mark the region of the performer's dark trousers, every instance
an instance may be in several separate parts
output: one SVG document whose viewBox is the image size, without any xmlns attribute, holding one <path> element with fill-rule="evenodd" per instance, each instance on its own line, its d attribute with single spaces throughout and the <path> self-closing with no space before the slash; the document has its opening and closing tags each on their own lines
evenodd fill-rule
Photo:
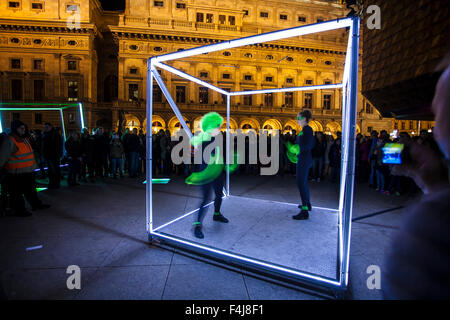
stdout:
<svg viewBox="0 0 450 320">
<path fill-rule="evenodd" d="M 25 173 L 21 174 L 7 174 L 6 179 L 7 190 L 10 195 L 10 204 L 12 208 L 17 213 L 21 213 L 25 211 L 25 206 L 24 197 L 29 203 L 33 208 L 35 208 L 41 205 L 41 201 L 38 199 L 34 177 L 34 173 Z"/>
<path fill-rule="evenodd" d="M 214 212 L 220 212 L 220 208 L 222 203 L 223 192 L 224 182 L 224 174 L 223 171 L 218 178 L 212 182 L 201 186 L 202 194 L 202 201 L 200 205 L 200 209 L 198 213 L 197 222 L 201 223 L 204 217 L 207 208 L 203 208 L 208 202 L 210 198 L 211 192 L 213 190 L 215 195 L 214 204 Z"/>
<path fill-rule="evenodd" d="M 302 206 L 306 206 L 311 203 L 310 202 L 310 194 L 308 184 L 308 180 L 309 170 L 311 169 L 312 165 L 312 161 L 304 161 L 300 160 L 297 162 L 296 169 L 296 180 L 298 188 L 299 189 L 302 202 Z"/>
</svg>

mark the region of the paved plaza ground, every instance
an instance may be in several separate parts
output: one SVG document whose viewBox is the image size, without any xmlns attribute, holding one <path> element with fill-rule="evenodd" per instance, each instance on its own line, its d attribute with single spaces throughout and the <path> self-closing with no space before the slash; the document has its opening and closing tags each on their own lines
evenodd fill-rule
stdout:
<svg viewBox="0 0 450 320">
<path fill-rule="evenodd" d="M 38 194 L 45 201 L 53 206 L 48 210 L 35 212 L 32 217 L 22 218 L 7 216 L 0 218 L 0 263 L 1 281 L 4 293 L 8 299 L 163 299 L 278 300 L 322 299 L 321 296 L 294 289 L 189 257 L 178 249 L 164 249 L 148 243 L 145 228 L 145 187 L 139 179 L 122 178 L 117 180 L 105 179 L 71 188 L 65 186 L 56 190 L 46 190 Z M 384 256 L 395 231 L 399 226 L 401 217 L 407 212 L 406 208 L 355 221 L 352 225 L 352 237 L 350 263 L 350 288 L 347 297 L 354 299 L 382 299 L 381 290 L 368 290 L 366 283 L 368 276 L 366 270 L 369 265 L 378 265 L 383 270 Z M 294 177 L 257 177 L 237 176 L 232 178 L 231 191 L 233 195 L 251 198 L 296 203 L 298 199 Z M 405 196 L 386 196 L 376 192 L 365 184 L 356 185 L 354 203 L 354 218 L 360 217 L 387 209 L 407 205 L 416 199 Z M 155 186 L 154 199 L 155 207 L 167 208 L 168 215 L 173 214 L 171 208 L 181 204 L 174 200 L 177 196 L 186 198 L 183 209 L 194 206 L 200 201 L 198 189 L 193 187 L 188 189 L 174 179 L 168 185 Z M 313 206 L 330 208 L 337 207 L 337 185 L 326 182 L 310 182 Z M 69 265 L 78 265 L 81 269 L 81 290 L 67 290 L 66 283 L 68 276 L 66 270 Z M 30 252 L 26 249 L 35 246 L 43 246 Z M 272 228 L 265 228 L 264 233 L 270 234 Z M 205 219 L 211 219 L 210 211 Z M 264 246 L 272 245 L 269 240 Z"/>
</svg>

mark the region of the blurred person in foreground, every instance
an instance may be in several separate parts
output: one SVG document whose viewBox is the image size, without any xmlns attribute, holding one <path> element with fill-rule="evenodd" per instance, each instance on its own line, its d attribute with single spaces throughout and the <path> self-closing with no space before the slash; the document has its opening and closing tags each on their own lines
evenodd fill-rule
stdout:
<svg viewBox="0 0 450 320">
<path fill-rule="evenodd" d="M 393 168 L 393 174 L 411 177 L 421 189 L 425 195 L 405 216 L 401 226 L 394 238 L 391 249 L 386 258 L 386 266 L 383 272 L 382 287 L 385 299 L 450 299 L 450 275 L 449 270 L 450 260 L 450 188 L 448 175 L 450 162 L 450 119 L 448 115 L 450 111 L 450 53 L 441 65 L 438 71 L 444 70 L 437 84 L 432 106 L 436 122 L 434 134 L 445 159 L 438 153 L 428 146 L 408 141 L 403 141 L 409 150 L 409 160 Z"/>
</svg>

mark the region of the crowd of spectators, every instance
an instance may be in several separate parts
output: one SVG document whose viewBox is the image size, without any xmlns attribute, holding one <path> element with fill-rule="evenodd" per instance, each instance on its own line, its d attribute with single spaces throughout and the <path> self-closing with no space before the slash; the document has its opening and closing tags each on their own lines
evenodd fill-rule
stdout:
<svg viewBox="0 0 450 320">
<path fill-rule="evenodd" d="M 69 133 L 68 138 L 64 143 L 59 128 L 54 127 L 49 123 L 45 123 L 43 131 L 33 130 L 29 136 L 40 170 L 39 178 L 49 178 L 49 188 L 59 188 L 61 179 L 60 161 L 69 166 L 67 179 L 69 186 L 75 186 L 82 182 L 96 182 L 96 178 L 122 178 L 126 175 L 132 178 L 140 177 L 145 179 L 146 135 L 136 128 L 131 130 L 127 129 L 122 134 L 105 130 L 101 127 L 94 129 L 91 134 L 86 128 L 81 133 L 76 131 Z M 409 140 L 424 144 L 435 150 L 439 149 L 432 134 L 423 129 L 419 136 L 410 137 L 408 133 L 402 132 L 396 137 L 392 137 L 384 130 L 379 133 L 373 130 L 369 137 L 358 133 L 356 140 L 355 179 L 356 183 L 368 183 L 370 187 L 385 195 L 413 194 L 418 188 L 410 178 L 392 175 L 390 170 L 392 165 L 383 164 L 383 148 L 386 143 Z M 339 183 L 341 164 L 341 132 L 333 135 L 315 131 L 316 144 L 312 152 L 313 158 L 313 166 L 309 174 L 309 180 L 320 183 L 327 180 L 332 183 Z M 162 129 L 152 135 L 153 175 L 158 176 L 180 175 L 187 176 L 195 170 L 194 165 L 175 165 L 171 158 L 172 149 L 178 141 L 172 141 L 170 131 Z M 279 176 L 295 175 L 295 166 L 287 159 L 285 146 L 286 142 L 295 143 L 297 132 L 294 131 L 279 135 Z M 256 164 L 249 163 L 249 155 L 251 139 L 245 140 L 245 163 L 240 166 L 235 174 L 242 175 L 259 175 L 261 164 L 258 156 Z M 258 148 L 260 136 L 256 134 L 256 148 Z M 271 151 L 270 140 L 267 138 L 269 155 Z M 194 158 L 194 149 L 190 156 Z"/>
</svg>

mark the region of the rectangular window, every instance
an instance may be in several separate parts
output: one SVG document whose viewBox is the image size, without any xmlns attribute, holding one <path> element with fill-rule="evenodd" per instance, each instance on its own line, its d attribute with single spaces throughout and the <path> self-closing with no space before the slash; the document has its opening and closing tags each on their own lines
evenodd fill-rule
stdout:
<svg viewBox="0 0 450 320">
<path fill-rule="evenodd" d="M 39 80 L 34 80 L 33 83 L 34 100 L 36 101 L 40 101 L 44 100 L 45 92 L 44 80 L 38 79 Z"/>
<path fill-rule="evenodd" d="M 401 130 L 405 130 L 405 122 L 402 121 L 401 124 Z"/>
<path fill-rule="evenodd" d="M 200 22 L 204 22 L 204 14 L 202 13 L 197 13 L 196 18 L 198 19 L 195 21 Z"/>
<path fill-rule="evenodd" d="M 37 124 L 42 124 L 42 114 L 40 113 L 35 113 L 34 116 L 34 123 Z"/>
<path fill-rule="evenodd" d="M 409 124 L 409 128 L 410 130 L 414 129 L 413 125 L 413 121 L 410 121 Z"/>
<path fill-rule="evenodd" d="M 244 95 L 243 98 L 243 104 L 246 106 L 251 106 L 253 105 L 253 101 L 252 99 L 253 95 Z"/>
<path fill-rule="evenodd" d="M 226 16 L 224 15 L 219 15 L 219 24 L 225 24 L 226 22 Z"/>
<path fill-rule="evenodd" d="M 129 101 L 138 101 L 139 97 L 139 85 L 135 83 L 132 83 L 128 85 Z"/>
<path fill-rule="evenodd" d="M 67 62 L 67 66 L 68 70 L 72 71 L 76 71 L 77 69 L 77 61 L 75 61 L 71 60 Z"/>
<path fill-rule="evenodd" d="M 137 73 L 138 75 L 138 69 L 136 68 L 130 68 L 130 74 L 136 75 Z"/>
<path fill-rule="evenodd" d="M 154 84 L 153 87 L 153 101 L 159 103 L 163 102 L 162 101 L 162 92 L 158 85 L 156 84 Z"/>
<path fill-rule="evenodd" d="M 370 134 L 373 130 L 373 127 L 369 126 L 367 130 Z"/>
<path fill-rule="evenodd" d="M 313 80 L 311 80 L 309 79 L 304 82 L 308 85 L 312 85 L 313 84 Z"/>
<path fill-rule="evenodd" d="M 298 22 L 305 23 L 306 21 L 306 17 L 302 16 L 298 16 Z"/>
<path fill-rule="evenodd" d="M 154 6 L 157 7 L 163 7 L 164 6 L 164 2 L 162 1 L 154 1 Z"/>
<path fill-rule="evenodd" d="M 288 18 L 288 16 L 284 14 L 280 14 L 280 20 L 287 20 Z"/>
<path fill-rule="evenodd" d="M 332 96 L 328 94 L 324 95 L 323 96 L 323 109 L 328 110 L 332 109 L 331 108 L 331 100 Z"/>
<path fill-rule="evenodd" d="M 185 9 L 186 8 L 186 4 L 184 3 L 176 3 L 176 8 L 179 9 Z"/>
<path fill-rule="evenodd" d="M 223 80 L 224 79 L 231 79 L 231 74 L 225 73 L 222 75 Z"/>
<path fill-rule="evenodd" d="M 324 20 L 325 19 L 318 18 L 317 21 L 317 23 L 323 22 Z"/>
<path fill-rule="evenodd" d="M 365 110 L 367 114 L 372 114 L 373 112 L 372 106 L 368 103 L 366 103 L 366 110 Z"/>
<path fill-rule="evenodd" d="M 291 84 L 293 83 L 293 78 L 286 78 L 286 83 Z"/>
<path fill-rule="evenodd" d="M 41 59 L 36 59 L 34 60 L 33 61 L 33 69 L 36 70 L 43 70 L 43 60 Z"/>
<path fill-rule="evenodd" d="M 228 19 L 229 25 L 235 25 L 235 16 L 228 16 Z"/>
<path fill-rule="evenodd" d="M 11 96 L 12 100 L 22 100 L 23 94 L 22 80 L 17 79 L 13 79 L 12 81 L 11 79 Z"/>
<path fill-rule="evenodd" d="M 21 67 L 21 60 L 19 59 L 11 59 L 11 69 L 20 69 Z"/>
<path fill-rule="evenodd" d="M 206 23 L 213 23 L 214 21 L 214 17 L 213 19 L 214 15 L 212 14 L 206 14 Z"/>
<path fill-rule="evenodd" d="M 267 107 L 273 107 L 273 93 L 265 93 L 264 98 L 264 105 Z"/>
<path fill-rule="evenodd" d="M 69 81 L 68 84 L 68 100 L 71 101 L 78 101 L 78 90 L 79 92 L 78 86 L 78 82 L 76 81 Z"/>
<path fill-rule="evenodd" d="M 252 75 L 244 75 L 244 80 L 249 81 L 253 80 L 252 79 Z"/>
<path fill-rule="evenodd" d="M 394 125 L 394 129 L 397 130 L 398 130 L 398 122 L 395 122 Z"/>
<path fill-rule="evenodd" d="M 331 83 L 331 81 L 329 80 L 325 80 L 324 83 L 326 85 L 330 85 Z"/>
<path fill-rule="evenodd" d="M 304 100 L 304 107 L 307 108 L 312 108 L 313 97 L 313 93 L 305 93 Z"/>
<path fill-rule="evenodd" d="M 269 14 L 268 12 L 260 12 L 260 17 L 264 18 L 268 18 Z"/>
<path fill-rule="evenodd" d="M 32 5 L 32 9 L 35 10 L 43 10 L 43 3 L 37 2 L 33 2 Z"/>
<path fill-rule="evenodd" d="M 285 106 L 288 107 L 293 107 L 294 101 L 294 96 L 293 92 L 286 92 L 285 95 Z"/>
<path fill-rule="evenodd" d="M 179 103 L 185 103 L 186 101 L 186 87 L 184 86 L 176 86 L 176 102 Z"/>
<path fill-rule="evenodd" d="M 199 103 L 202 104 L 207 104 L 209 103 L 208 96 L 208 88 L 206 87 L 200 87 L 199 90 Z"/>
<path fill-rule="evenodd" d="M 249 10 L 244 10 L 244 16 L 248 16 L 249 14 Z"/>
<path fill-rule="evenodd" d="M 9 8 L 20 8 L 20 2 L 16 1 L 9 1 Z"/>
<path fill-rule="evenodd" d="M 268 75 L 265 79 L 266 82 L 273 82 L 273 77 L 269 76 Z"/>
<path fill-rule="evenodd" d="M 199 74 L 200 78 L 208 78 L 208 72 L 200 72 L 200 76 Z"/>
</svg>

